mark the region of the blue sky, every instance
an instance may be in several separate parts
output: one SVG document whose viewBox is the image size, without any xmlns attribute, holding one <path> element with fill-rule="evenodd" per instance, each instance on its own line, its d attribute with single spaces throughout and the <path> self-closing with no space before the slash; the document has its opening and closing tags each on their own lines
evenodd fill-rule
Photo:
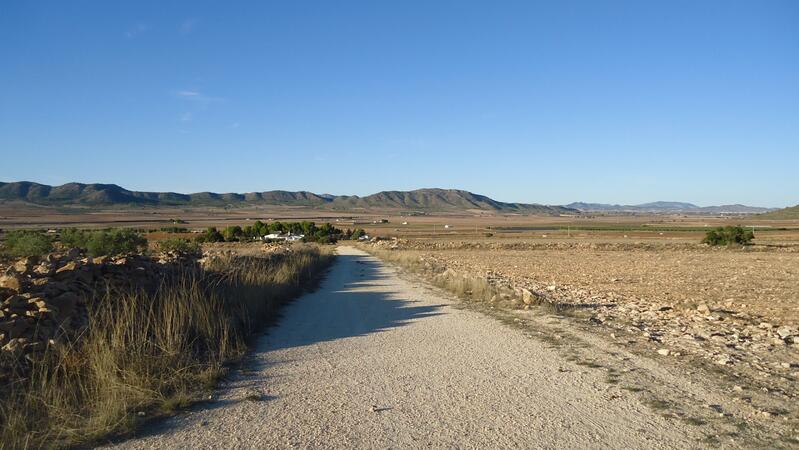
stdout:
<svg viewBox="0 0 799 450">
<path fill-rule="evenodd" d="M 280 189 L 362 195 L 382 190 L 433 187 L 463 188 L 502 200 L 556 204 L 576 201 L 634 203 L 658 200 L 688 201 L 703 205 L 729 203 L 781 206 L 799 204 L 799 1 L 540 1 L 188 2 L 26 1 L 8 0 L 0 8 L 0 181 L 31 180 L 55 185 L 71 181 L 116 183 L 133 190 L 242 192 Z"/>
</svg>

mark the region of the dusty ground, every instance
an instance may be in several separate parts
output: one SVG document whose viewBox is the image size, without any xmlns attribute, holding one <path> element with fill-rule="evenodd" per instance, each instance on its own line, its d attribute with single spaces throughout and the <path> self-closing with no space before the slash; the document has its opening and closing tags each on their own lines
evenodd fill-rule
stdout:
<svg viewBox="0 0 799 450">
<path fill-rule="evenodd" d="M 261 339 L 249 365 L 215 399 L 187 414 L 170 419 L 140 438 L 121 443 L 123 448 L 283 448 L 287 447 L 360 448 L 390 447 L 633 448 L 686 448 L 706 446 L 742 447 L 752 445 L 776 445 L 786 438 L 769 423 L 745 419 L 746 407 L 721 397 L 711 385 L 687 372 L 673 371 L 580 331 L 569 331 L 560 318 L 528 311 L 506 312 L 465 310 L 442 293 L 399 277 L 396 271 L 352 248 L 342 247 L 340 258 L 319 290 L 289 305 L 280 324 Z"/>
<path fill-rule="evenodd" d="M 759 414 L 792 423 L 799 423 L 799 408 L 796 403 L 799 384 L 799 276 L 799 252 L 794 248 L 712 249 L 694 244 L 665 245 L 637 244 L 513 243 L 399 241 L 374 243 L 371 248 L 393 248 L 391 255 L 409 261 L 420 261 L 456 276 L 479 278 L 514 293 L 527 288 L 545 305 L 557 306 L 575 326 L 589 326 L 592 332 L 644 355 L 650 355 L 672 365 L 704 370 L 708 376 L 723 381 L 730 392 L 758 392 L 740 398 L 752 405 Z M 501 308 L 517 309 L 527 307 L 517 298 L 487 304 Z"/>
</svg>

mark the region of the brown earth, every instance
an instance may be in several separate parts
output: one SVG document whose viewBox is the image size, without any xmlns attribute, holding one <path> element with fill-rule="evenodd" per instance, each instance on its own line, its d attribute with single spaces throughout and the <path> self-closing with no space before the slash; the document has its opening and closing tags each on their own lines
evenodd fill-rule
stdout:
<svg viewBox="0 0 799 450">
<path fill-rule="evenodd" d="M 783 421 L 799 422 L 799 411 L 795 401 L 799 383 L 799 251 L 794 247 L 711 248 L 700 244 L 632 243 L 573 243 L 401 240 L 378 241 L 365 247 L 380 254 L 389 248 L 392 260 L 420 263 L 445 277 L 482 280 L 502 292 L 516 293 L 506 299 L 496 295 L 486 304 L 511 309 L 532 309 L 537 304 L 552 306 L 572 319 L 575 326 L 585 326 L 608 339 L 675 365 L 702 368 L 709 376 L 726 382 L 731 392 L 756 391 L 765 393 L 763 398 L 747 401 L 758 403 L 763 414 L 781 416 Z"/>
</svg>

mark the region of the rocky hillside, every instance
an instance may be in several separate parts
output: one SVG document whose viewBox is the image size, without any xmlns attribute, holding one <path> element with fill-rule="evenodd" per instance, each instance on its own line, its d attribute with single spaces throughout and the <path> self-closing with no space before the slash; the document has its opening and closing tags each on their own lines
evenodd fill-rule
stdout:
<svg viewBox="0 0 799 450">
<path fill-rule="evenodd" d="M 488 197 L 461 190 L 431 189 L 421 189 L 413 191 L 386 191 L 364 197 L 323 195 L 306 192 L 273 191 L 244 193 L 219 193 L 205 192 L 190 194 L 166 192 L 145 192 L 131 191 L 113 184 L 92 184 L 70 183 L 59 186 L 51 186 L 30 182 L 0 183 L 0 202 L 23 202 L 48 206 L 215 206 L 273 205 L 325 207 L 335 209 L 365 208 L 370 209 L 439 210 L 479 210 L 499 212 L 534 214 L 549 214 L 572 213 L 577 211 L 565 207 L 530 204 L 499 202 Z"/>
<path fill-rule="evenodd" d="M 344 209 L 355 208 L 394 208 L 414 210 L 480 210 L 506 212 L 555 214 L 577 212 L 571 209 L 558 206 L 550 206 L 535 204 L 509 203 L 497 201 L 485 196 L 462 190 L 448 189 L 420 189 L 412 191 L 385 191 L 364 197 L 352 196 L 342 196 L 334 198 L 331 203 L 333 207 Z"/>
<path fill-rule="evenodd" d="M 768 219 L 786 220 L 793 219 L 799 219 L 799 205 L 796 206 L 784 208 L 760 215 L 761 218 Z"/>
</svg>

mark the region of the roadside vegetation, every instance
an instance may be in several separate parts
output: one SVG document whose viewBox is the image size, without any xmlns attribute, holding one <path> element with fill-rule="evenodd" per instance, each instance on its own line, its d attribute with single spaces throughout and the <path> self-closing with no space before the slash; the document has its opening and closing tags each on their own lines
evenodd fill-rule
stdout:
<svg viewBox="0 0 799 450">
<path fill-rule="evenodd" d="M 260 221 L 255 221 L 253 225 L 242 227 L 237 225 L 224 228 L 219 230 L 215 227 L 209 227 L 196 239 L 200 242 L 243 242 L 262 239 L 268 235 L 303 235 L 302 242 L 334 243 L 340 240 L 357 239 L 366 233 L 360 229 L 342 231 L 329 223 L 319 226 L 314 222 L 310 221 L 294 222 L 282 222 L 278 221 L 267 223 Z"/>
<path fill-rule="evenodd" d="M 0 449 L 35 448 L 64 448 L 95 443 L 108 436 L 129 433 L 146 420 L 175 411 L 205 398 L 230 365 L 243 355 L 253 334 L 274 318 L 279 307 L 313 284 L 333 258 L 331 250 L 314 244 L 295 244 L 285 252 L 262 257 L 226 255 L 210 258 L 202 266 L 193 258 L 201 255 L 199 242 L 171 237 L 158 243 L 158 250 L 190 256 L 187 261 L 170 266 L 157 288 L 89 293 L 86 303 L 88 323 L 80 332 L 62 336 L 43 350 L 17 361 L 11 352 L 0 352 L 3 364 L 19 364 L 12 377 L 0 378 Z M 86 255 L 140 254 L 147 249 L 147 240 L 134 230 L 64 230 L 57 248 L 80 248 Z M 38 232 L 11 232 L 6 235 L 4 250 L 9 255 L 37 258 L 53 249 L 53 242 L 46 234 Z"/>
</svg>

